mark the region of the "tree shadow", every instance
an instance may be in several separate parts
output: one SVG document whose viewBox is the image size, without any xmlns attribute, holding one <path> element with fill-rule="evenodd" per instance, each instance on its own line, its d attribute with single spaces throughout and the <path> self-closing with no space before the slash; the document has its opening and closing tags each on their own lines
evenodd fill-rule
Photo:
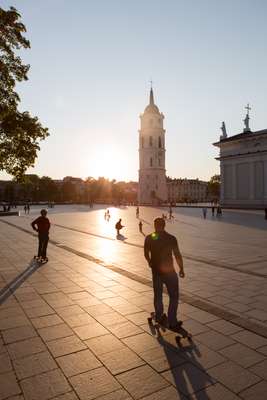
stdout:
<svg viewBox="0 0 267 400">
<path fill-rule="evenodd" d="M 43 263 L 38 263 L 35 259 L 31 260 L 27 268 L 18 275 L 10 282 L 3 287 L 0 291 L 0 305 L 4 303 L 10 296 L 14 294 L 14 293 L 31 275 L 39 268 L 45 264 Z"/>
<path fill-rule="evenodd" d="M 192 341 L 189 342 L 188 339 L 181 339 L 180 346 L 174 346 L 171 342 L 166 339 L 170 338 L 175 340 L 176 335 L 168 334 L 164 337 L 161 333 L 160 330 L 150 325 L 150 329 L 153 336 L 157 335 L 157 339 L 164 351 L 170 369 L 163 373 L 168 381 L 170 381 L 174 386 L 176 390 L 182 398 L 190 398 L 194 395 L 194 400 L 211 400 L 206 391 L 207 387 L 214 384 L 215 380 L 209 376 L 204 367 L 199 361 L 201 354 L 196 344 Z M 177 364 L 177 354 L 181 359 Z"/>
</svg>

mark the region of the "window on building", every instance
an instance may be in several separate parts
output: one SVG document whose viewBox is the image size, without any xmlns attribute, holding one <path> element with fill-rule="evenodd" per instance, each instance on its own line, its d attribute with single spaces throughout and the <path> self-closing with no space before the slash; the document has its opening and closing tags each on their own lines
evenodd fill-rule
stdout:
<svg viewBox="0 0 267 400">
<path fill-rule="evenodd" d="M 160 156 L 158 162 L 159 160 L 159 166 L 161 166 L 161 159 Z"/>
<path fill-rule="evenodd" d="M 149 125 L 152 126 L 153 124 L 153 119 L 150 119 L 149 121 Z"/>
<path fill-rule="evenodd" d="M 153 160 L 151 156 L 150 161 L 150 167 L 154 166 L 153 165 Z"/>
<path fill-rule="evenodd" d="M 145 137 L 141 136 L 141 146 L 143 149 L 144 145 L 144 138 Z"/>
<path fill-rule="evenodd" d="M 162 143 L 161 138 L 159 135 L 158 142 L 158 147 L 161 148 L 162 147 Z"/>
<path fill-rule="evenodd" d="M 153 140 L 151 135 L 149 138 L 149 145 L 152 146 L 153 144 Z"/>
</svg>

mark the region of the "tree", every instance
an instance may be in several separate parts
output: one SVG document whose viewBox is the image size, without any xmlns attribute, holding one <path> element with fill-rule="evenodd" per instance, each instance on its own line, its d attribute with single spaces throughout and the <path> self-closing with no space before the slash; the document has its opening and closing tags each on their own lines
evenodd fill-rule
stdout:
<svg viewBox="0 0 267 400">
<path fill-rule="evenodd" d="M 45 176 L 43 176 L 39 181 L 39 194 L 40 200 L 47 201 L 54 201 L 57 199 L 58 191 L 56 183 L 49 177 Z"/>
<path fill-rule="evenodd" d="M 21 58 L 14 53 L 18 50 L 30 48 L 30 43 L 22 34 L 27 31 L 25 27 L 20 21 L 20 15 L 16 9 L 12 7 L 6 11 L 0 7 L 0 170 L 4 170 L 8 173 L 14 176 L 17 180 L 21 180 L 27 168 L 33 166 L 39 149 L 40 151 L 39 142 L 49 136 L 48 129 L 42 126 L 37 117 L 32 117 L 28 111 L 20 112 L 18 107 L 20 100 L 19 96 L 15 91 L 16 82 L 26 81 L 30 66 L 23 64 Z"/>
<path fill-rule="evenodd" d="M 218 174 L 211 177 L 209 182 L 208 183 L 208 187 L 207 189 L 209 198 L 213 200 L 219 200 L 220 194 L 220 174 L 219 176 Z"/>
</svg>

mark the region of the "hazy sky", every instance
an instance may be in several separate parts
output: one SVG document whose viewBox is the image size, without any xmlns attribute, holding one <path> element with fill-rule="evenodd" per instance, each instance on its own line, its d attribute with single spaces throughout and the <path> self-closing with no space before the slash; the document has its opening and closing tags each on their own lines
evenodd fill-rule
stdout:
<svg viewBox="0 0 267 400">
<path fill-rule="evenodd" d="M 165 116 L 166 142 L 166 169 L 169 176 L 207 179 L 219 171 L 219 163 L 214 159 L 218 150 L 211 144 L 219 139 L 221 122 L 225 120 L 228 134 L 236 134 L 242 131 L 246 103 L 251 102 L 251 129 L 255 130 L 267 128 L 266 99 L 267 87 L 267 1 L 263 0 L 108 0 L 22 0 L 18 1 L 2 0 L 0 5 L 5 9 L 12 5 L 18 9 L 27 28 L 27 37 L 31 43 L 31 49 L 20 53 L 23 60 L 31 65 L 29 81 L 18 86 L 22 101 L 20 110 L 30 110 L 50 131 L 50 137 L 42 143 L 35 169 L 27 172 L 59 178 L 69 175 L 82 177 L 93 176 L 103 176 L 120 180 L 138 180 L 138 140 L 139 118 L 148 102 L 149 90 L 149 80 L 153 78 L 155 101 Z M 0 173 L 0 178 L 7 178 L 6 174 Z"/>
</svg>

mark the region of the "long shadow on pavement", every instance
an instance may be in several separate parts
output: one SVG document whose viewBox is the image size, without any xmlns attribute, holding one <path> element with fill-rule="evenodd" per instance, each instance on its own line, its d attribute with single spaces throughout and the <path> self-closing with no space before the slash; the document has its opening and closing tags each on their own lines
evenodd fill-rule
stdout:
<svg viewBox="0 0 267 400">
<path fill-rule="evenodd" d="M 210 400 L 210 398 L 206 392 L 205 388 L 215 383 L 215 380 L 206 373 L 204 368 L 196 357 L 202 356 L 196 344 L 191 342 L 186 346 L 184 346 L 184 341 L 181 348 L 175 346 L 165 339 L 161 334 L 159 330 L 156 330 L 158 343 L 162 346 L 169 365 L 171 369 L 165 372 L 166 377 L 174 386 L 181 397 L 182 398 L 191 398 L 193 395 L 195 400 Z M 175 358 L 174 353 L 182 358 L 181 363 L 175 364 Z M 156 335 L 152 327 L 151 334 Z"/>
<path fill-rule="evenodd" d="M 43 265 L 45 265 L 43 263 L 39 263 L 35 260 L 31 260 L 27 268 L 23 271 L 10 282 L 3 287 L 0 291 L 0 305 L 4 303 L 22 284 L 27 279 L 39 268 Z"/>
</svg>

